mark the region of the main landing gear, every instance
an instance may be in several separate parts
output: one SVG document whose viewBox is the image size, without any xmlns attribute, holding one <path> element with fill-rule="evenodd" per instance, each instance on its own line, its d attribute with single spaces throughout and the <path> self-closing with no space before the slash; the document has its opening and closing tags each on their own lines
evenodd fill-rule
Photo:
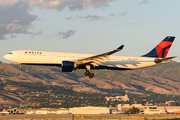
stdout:
<svg viewBox="0 0 180 120">
<path fill-rule="evenodd" d="M 94 73 L 91 73 L 90 70 L 90 65 L 86 65 L 86 72 L 84 74 L 85 76 L 89 76 L 90 79 L 94 77 Z"/>
<path fill-rule="evenodd" d="M 83 74 L 86 76 L 89 76 L 90 79 L 94 77 L 94 73 L 90 73 L 90 71 L 86 70 L 87 71 Z"/>
<path fill-rule="evenodd" d="M 22 71 L 23 69 L 21 64 L 19 64 L 19 70 Z"/>
</svg>

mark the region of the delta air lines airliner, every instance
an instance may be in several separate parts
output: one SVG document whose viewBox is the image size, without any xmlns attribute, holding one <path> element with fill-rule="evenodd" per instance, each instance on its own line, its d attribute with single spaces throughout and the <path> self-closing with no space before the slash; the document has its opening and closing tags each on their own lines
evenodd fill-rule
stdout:
<svg viewBox="0 0 180 120">
<path fill-rule="evenodd" d="M 167 54 L 175 38 L 176 37 L 168 36 L 163 40 L 154 48 L 148 53 L 140 57 L 124 56 L 111 55 L 123 49 L 124 45 L 122 45 L 116 49 L 111 51 L 96 55 L 94 54 L 74 53 L 64 52 L 40 51 L 36 50 L 20 50 L 12 51 L 5 55 L 4 54 L 4 58 L 12 62 L 17 63 L 20 65 L 19 71 L 20 70 L 22 70 L 22 65 L 38 65 L 51 66 L 55 66 L 60 67 L 61 71 L 64 72 L 71 72 L 78 69 L 85 69 L 85 73 L 84 74 L 85 76 L 89 76 L 89 78 L 94 78 L 94 74 L 90 71 L 94 69 L 98 70 L 102 69 L 106 70 L 131 70 L 143 68 L 157 65 L 165 63 L 171 62 L 170 59 L 175 58 L 175 56 L 171 57 L 166 57 Z"/>
</svg>

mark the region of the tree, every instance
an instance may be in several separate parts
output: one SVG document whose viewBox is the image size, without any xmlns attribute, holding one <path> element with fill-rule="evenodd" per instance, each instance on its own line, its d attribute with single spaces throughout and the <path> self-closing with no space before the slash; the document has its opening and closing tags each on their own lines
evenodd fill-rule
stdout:
<svg viewBox="0 0 180 120">
<path fill-rule="evenodd" d="M 127 111 L 124 112 L 127 113 L 131 113 L 135 114 L 136 112 L 136 114 L 140 112 L 141 111 L 137 108 L 133 107 L 132 108 L 127 110 Z"/>
</svg>

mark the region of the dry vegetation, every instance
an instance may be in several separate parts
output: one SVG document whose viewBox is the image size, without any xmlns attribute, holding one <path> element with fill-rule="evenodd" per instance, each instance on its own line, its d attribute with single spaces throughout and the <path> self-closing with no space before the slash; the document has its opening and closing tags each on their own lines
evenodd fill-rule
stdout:
<svg viewBox="0 0 180 120">
<path fill-rule="evenodd" d="M 177 118 L 175 119 L 178 120 L 180 119 L 176 119 L 180 117 L 180 115 L 173 115 L 169 114 L 163 115 L 165 114 L 157 115 L 130 115 L 128 116 L 127 114 L 123 114 L 121 115 L 74 115 L 74 120 L 146 120 L 144 119 L 148 118 L 148 120 L 155 120 L 162 119 L 160 120 L 165 119 L 165 120 L 169 119 L 172 119 Z M 0 119 L 5 120 L 73 120 L 73 119 L 72 115 L 7 115 L 5 116 L 0 116 Z"/>
<path fill-rule="evenodd" d="M 0 62 L 0 82 L 2 85 L 0 88 L 2 92 L 0 94 L 0 103 L 13 103 L 14 101 L 18 102 L 22 101 L 21 97 L 13 92 L 18 90 L 23 91 L 27 88 L 19 84 L 23 83 L 30 84 L 30 83 L 40 85 L 48 85 L 67 88 L 79 92 L 99 93 L 106 94 L 108 93 L 113 94 L 112 91 L 116 89 L 115 93 L 121 94 L 124 89 L 125 92 L 125 88 L 129 93 L 143 95 L 147 94 L 150 92 L 152 93 L 174 95 L 180 95 L 180 63 L 173 62 L 171 63 L 161 65 L 143 69 L 138 70 L 126 71 L 107 71 L 103 70 L 97 71 L 92 71 L 95 73 L 95 77 L 92 79 L 88 79 L 90 78 L 84 76 L 84 70 L 78 70 L 71 73 L 64 72 L 60 72 L 60 67 L 53 67 L 31 66 L 23 66 L 23 71 L 18 70 L 19 66 L 16 64 L 6 64 Z M 17 83 L 12 85 L 8 83 L 13 83 Z"/>
</svg>

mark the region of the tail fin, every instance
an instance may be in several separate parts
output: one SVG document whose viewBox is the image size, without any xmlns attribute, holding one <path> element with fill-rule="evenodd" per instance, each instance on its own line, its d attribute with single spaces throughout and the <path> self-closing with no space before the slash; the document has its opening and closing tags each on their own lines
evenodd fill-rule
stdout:
<svg viewBox="0 0 180 120">
<path fill-rule="evenodd" d="M 171 46 L 175 38 L 176 37 L 168 36 L 164 39 L 164 40 L 160 42 L 157 46 L 148 53 L 142 56 L 143 57 L 152 57 L 161 58 L 165 58 L 167 54 L 168 53 Z"/>
<path fill-rule="evenodd" d="M 165 106 L 164 107 L 165 112 L 168 112 Z"/>
</svg>

